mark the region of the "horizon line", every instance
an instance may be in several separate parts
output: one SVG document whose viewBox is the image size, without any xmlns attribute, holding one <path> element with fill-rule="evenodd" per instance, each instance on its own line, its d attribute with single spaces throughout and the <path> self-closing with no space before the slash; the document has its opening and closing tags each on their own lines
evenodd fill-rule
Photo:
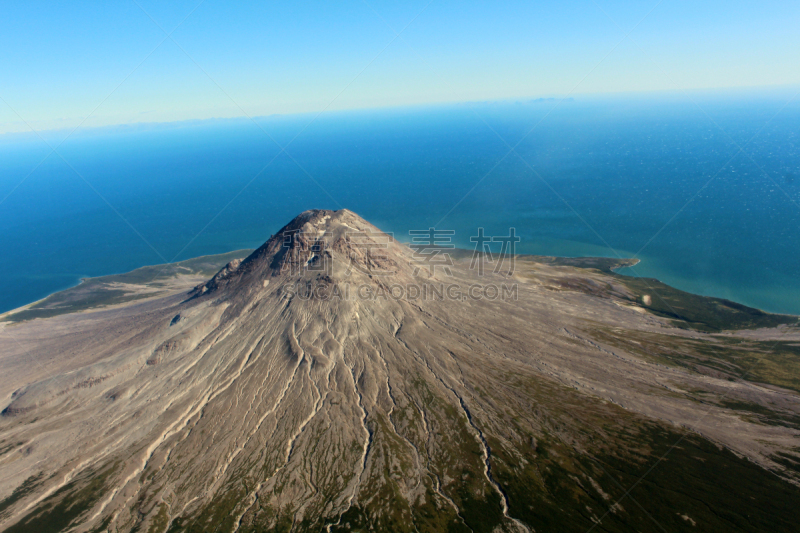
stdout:
<svg viewBox="0 0 800 533">
<path fill-rule="evenodd" d="M 36 138 L 37 134 L 46 134 L 51 135 L 64 132 L 70 135 L 79 131 L 87 133 L 91 132 L 95 133 L 110 132 L 115 129 L 138 128 L 176 127 L 216 122 L 253 121 L 269 119 L 299 117 L 312 114 L 339 114 L 458 106 L 497 104 L 527 104 L 531 103 L 575 101 L 576 97 L 581 97 L 586 100 L 609 98 L 683 95 L 703 93 L 736 93 L 756 91 L 765 91 L 770 92 L 800 88 L 800 84 L 781 84 L 777 85 L 758 85 L 684 89 L 671 89 L 597 92 L 568 94 L 563 96 L 525 96 L 490 99 L 462 100 L 383 105 L 324 110 L 320 113 L 317 109 L 284 113 L 274 113 L 249 116 L 245 114 L 199 118 L 191 118 L 176 120 L 132 121 L 93 126 L 63 127 L 55 127 L 35 130 L 25 122 L 10 122 L 22 124 L 26 128 L 15 131 L 0 132 L 0 141 L 11 140 L 11 137 L 21 138 L 29 135 Z M 53 119 L 65 121 L 81 119 Z"/>
</svg>

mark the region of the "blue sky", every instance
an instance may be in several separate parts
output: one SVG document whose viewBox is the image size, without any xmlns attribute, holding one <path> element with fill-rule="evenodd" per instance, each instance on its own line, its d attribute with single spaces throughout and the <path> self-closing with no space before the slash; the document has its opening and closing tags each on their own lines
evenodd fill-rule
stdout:
<svg viewBox="0 0 800 533">
<path fill-rule="evenodd" d="M 627 2 L 614 0 L 510 1 L 505 2 L 432 0 L 394 2 L 373 0 L 242 2 L 234 6 L 221 0 L 158 2 L 149 0 L 102 2 L 5 2 L 0 29 L 0 133 L 39 130 L 147 122 L 263 115 L 448 102 L 603 93 L 800 85 L 800 2 L 763 0 L 690 1 L 682 0 Z"/>
</svg>

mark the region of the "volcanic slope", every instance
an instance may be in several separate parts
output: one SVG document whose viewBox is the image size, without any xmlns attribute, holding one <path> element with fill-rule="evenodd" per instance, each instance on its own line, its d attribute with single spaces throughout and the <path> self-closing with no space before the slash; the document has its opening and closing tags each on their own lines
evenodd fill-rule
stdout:
<svg viewBox="0 0 800 533">
<path fill-rule="evenodd" d="M 3 325 L 2 348 L 4 409 L 0 422 L 0 525 L 6 531 L 259 532 L 263 531 L 512 532 L 535 531 L 793 531 L 800 519 L 799 458 L 800 400 L 795 382 L 798 334 L 794 325 L 718 333 L 697 330 L 636 303 L 642 298 L 611 271 L 524 260 L 496 274 L 491 267 L 480 276 L 470 258 L 458 259 L 447 269 L 417 264 L 420 255 L 347 210 L 304 212 L 243 261 L 235 260 L 198 287 L 106 309 Z M 720 304 L 720 314 L 743 312 Z"/>
</svg>

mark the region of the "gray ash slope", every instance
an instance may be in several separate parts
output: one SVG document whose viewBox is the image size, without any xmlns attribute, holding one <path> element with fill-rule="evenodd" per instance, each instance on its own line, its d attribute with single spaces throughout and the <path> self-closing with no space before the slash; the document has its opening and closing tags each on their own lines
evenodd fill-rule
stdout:
<svg viewBox="0 0 800 533">
<path fill-rule="evenodd" d="M 800 495 L 796 482 L 800 399 L 790 388 L 729 378 L 724 372 L 667 364 L 642 348 L 617 346 L 608 339 L 657 337 L 677 346 L 721 346 L 720 337 L 678 328 L 630 303 L 626 288 L 605 272 L 542 264 L 523 264 L 514 276 L 489 274 L 479 279 L 467 262 L 457 261 L 450 275 L 413 268 L 411 251 L 353 213 L 345 210 L 304 212 L 243 261 L 234 261 L 196 289 L 77 318 L 57 317 L 45 320 L 52 332 L 27 343 L 29 355 L 63 349 L 46 378 L 19 385 L 6 403 L 0 424 L 0 526 L 9 531 L 553 531 L 791 531 L 798 518 Z M 467 286 L 517 283 L 517 298 L 431 299 L 387 296 L 391 288 L 442 284 Z M 592 287 L 592 291 L 564 289 L 564 283 Z M 14 326 L 20 343 L 27 326 Z"/>
</svg>

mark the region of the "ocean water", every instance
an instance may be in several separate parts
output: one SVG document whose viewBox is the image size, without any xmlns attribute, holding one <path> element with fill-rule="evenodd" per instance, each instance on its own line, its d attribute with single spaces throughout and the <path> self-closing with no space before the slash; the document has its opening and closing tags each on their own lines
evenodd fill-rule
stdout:
<svg viewBox="0 0 800 533">
<path fill-rule="evenodd" d="M 706 94 L 467 104 L 444 106 L 259 118 L 258 125 L 245 119 L 120 127 L 76 132 L 60 145 L 56 156 L 44 142 L 30 135 L 0 136 L 0 212 L 0 311 L 15 308 L 77 283 L 81 277 L 123 272 L 142 266 L 259 245 L 295 215 L 308 208 L 349 208 L 405 241 L 410 229 L 455 229 L 454 243 L 467 248 L 479 226 L 489 235 L 505 235 L 512 226 L 522 239 L 517 250 L 522 253 L 638 257 L 643 261 L 625 274 L 655 277 L 684 290 L 727 298 L 771 311 L 800 314 L 800 98 L 788 103 L 791 91 L 769 93 Z M 67 132 L 51 132 L 44 139 L 56 146 Z"/>
</svg>

